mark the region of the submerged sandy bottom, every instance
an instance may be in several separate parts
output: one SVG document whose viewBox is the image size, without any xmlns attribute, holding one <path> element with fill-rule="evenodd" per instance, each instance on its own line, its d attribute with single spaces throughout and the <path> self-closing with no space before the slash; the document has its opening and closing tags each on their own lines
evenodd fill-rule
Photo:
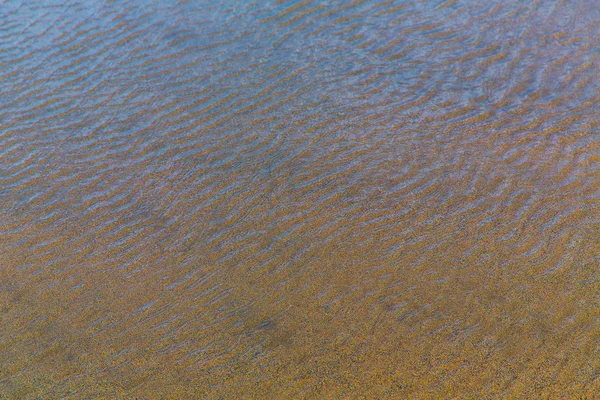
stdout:
<svg viewBox="0 0 600 400">
<path fill-rule="evenodd" d="M 590 2 L 452 1 L 353 1 L 339 5 L 318 1 L 130 2 L 58 2 L 10 2 L 0 14 L 0 395 L 10 398 L 342 398 L 591 398 L 600 391 L 600 162 L 597 10 Z"/>
</svg>

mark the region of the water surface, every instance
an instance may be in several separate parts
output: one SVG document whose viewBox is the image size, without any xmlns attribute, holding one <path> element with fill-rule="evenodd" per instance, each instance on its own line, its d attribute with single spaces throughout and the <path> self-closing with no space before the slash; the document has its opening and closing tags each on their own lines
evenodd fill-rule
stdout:
<svg viewBox="0 0 600 400">
<path fill-rule="evenodd" d="M 600 110 L 599 9 L 590 1 L 474 1 L 470 0 L 240 1 L 31 1 L 7 0 L 0 6 L 0 394 L 8 398 L 567 398 L 600 392 Z"/>
</svg>

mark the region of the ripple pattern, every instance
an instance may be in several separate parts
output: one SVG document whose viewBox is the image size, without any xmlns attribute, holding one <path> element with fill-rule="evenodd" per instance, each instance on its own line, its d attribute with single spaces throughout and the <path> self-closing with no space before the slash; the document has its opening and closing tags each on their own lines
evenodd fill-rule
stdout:
<svg viewBox="0 0 600 400">
<path fill-rule="evenodd" d="M 174 1 L 7 0 L 0 8 L 0 397 L 27 398 L 585 398 L 600 392 L 600 158 L 599 9 L 587 1 L 357 0 L 336 3 L 318 0 Z"/>
</svg>

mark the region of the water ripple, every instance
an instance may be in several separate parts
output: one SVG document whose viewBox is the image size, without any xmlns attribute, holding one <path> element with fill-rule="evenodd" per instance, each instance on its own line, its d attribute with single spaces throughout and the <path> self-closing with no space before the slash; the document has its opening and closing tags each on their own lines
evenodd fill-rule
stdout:
<svg viewBox="0 0 600 400">
<path fill-rule="evenodd" d="M 3 330 L 0 334 L 0 394 L 10 398 L 239 398 L 589 397 L 598 392 L 597 321 L 600 145 L 598 139 L 598 11 L 588 2 L 358 0 L 336 3 L 313 0 L 226 1 L 104 2 L 51 0 L 41 3 L 4 1 L 0 21 L 0 305 Z"/>
</svg>

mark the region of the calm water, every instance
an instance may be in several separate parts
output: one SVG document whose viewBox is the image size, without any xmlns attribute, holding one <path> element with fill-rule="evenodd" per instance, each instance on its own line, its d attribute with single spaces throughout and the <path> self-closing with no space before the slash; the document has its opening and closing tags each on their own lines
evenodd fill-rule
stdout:
<svg viewBox="0 0 600 400">
<path fill-rule="evenodd" d="M 600 9 L 591 1 L 456 0 L 254 1 L 7 1 L 0 6 L 0 395 L 9 398 L 274 398 L 565 398 L 600 394 Z"/>
</svg>

